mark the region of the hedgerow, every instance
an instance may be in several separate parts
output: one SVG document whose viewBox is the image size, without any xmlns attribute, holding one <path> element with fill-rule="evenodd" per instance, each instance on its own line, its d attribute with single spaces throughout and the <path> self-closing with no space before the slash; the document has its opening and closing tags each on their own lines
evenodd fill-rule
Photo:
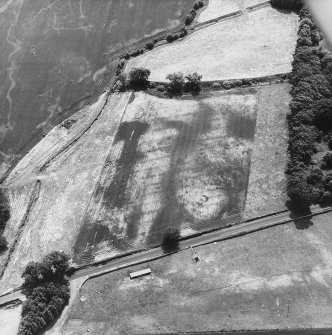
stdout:
<svg viewBox="0 0 332 335">
<path fill-rule="evenodd" d="M 292 64 L 293 69 L 291 77 L 292 88 L 291 92 L 292 100 L 290 106 L 291 112 L 288 116 L 289 126 L 289 159 L 287 171 L 287 193 L 293 209 L 298 210 L 306 209 L 312 204 L 317 204 L 332 200 L 331 175 L 329 171 L 332 167 L 332 152 L 323 152 L 329 150 L 332 131 L 332 65 L 331 61 L 319 47 L 319 43 L 321 39 L 321 34 L 307 9 L 303 7 L 299 14 L 300 20 L 297 43 Z"/>
<path fill-rule="evenodd" d="M 180 95 L 184 92 L 182 91 L 196 93 L 200 92 L 201 88 L 201 80 L 202 76 L 196 73 L 188 74 L 188 75 L 184 77 L 183 73 L 179 72 L 177 73 L 173 73 L 166 76 L 166 77 L 170 82 L 168 85 L 168 91 L 173 95 Z"/>
<path fill-rule="evenodd" d="M 195 12 L 204 6 L 204 1 L 200 0 L 196 2 L 195 2 L 192 9 L 190 13 L 186 15 L 185 20 L 185 25 L 190 25 L 196 16 L 197 14 L 197 12 Z"/>
</svg>

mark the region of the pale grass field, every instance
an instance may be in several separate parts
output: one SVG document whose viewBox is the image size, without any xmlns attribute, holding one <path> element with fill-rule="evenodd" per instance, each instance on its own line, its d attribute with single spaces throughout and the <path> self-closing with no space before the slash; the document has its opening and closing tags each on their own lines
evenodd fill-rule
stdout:
<svg viewBox="0 0 332 335">
<path fill-rule="evenodd" d="M 292 56 L 294 51 L 298 24 L 298 16 L 293 13 L 282 13 L 270 7 L 266 7 L 226 21 L 214 24 L 193 33 L 182 40 L 158 47 L 138 57 L 130 59 L 126 68 L 126 72 L 135 67 L 145 67 L 151 71 L 150 81 L 165 81 L 168 74 L 175 72 L 182 72 L 186 74 L 196 72 L 202 75 L 202 80 L 215 80 L 245 78 L 257 77 L 289 72 L 291 71 Z"/>
<path fill-rule="evenodd" d="M 276 84 L 263 87 L 258 95 L 256 131 L 251 160 L 250 172 L 245 211 L 246 217 L 255 217 L 259 215 L 277 212 L 286 209 L 286 177 L 285 173 L 287 166 L 287 161 L 288 129 L 286 116 L 289 111 L 289 103 L 291 98 L 289 92 L 291 87 L 290 84 Z"/>
<path fill-rule="evenodd" d="M 0 334 L 5 335 L 16 335 L 18 331 L 21 315 L 22 306 L 20 305 L 15 307 L 9 308 L 4 308 L 0 309 Z"/>
</svg>

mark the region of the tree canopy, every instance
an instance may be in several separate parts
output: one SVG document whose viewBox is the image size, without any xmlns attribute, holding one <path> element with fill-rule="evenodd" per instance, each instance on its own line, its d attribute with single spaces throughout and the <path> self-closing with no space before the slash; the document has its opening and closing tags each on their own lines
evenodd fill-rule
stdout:
<svg viewBox="0 0 332 335">
<path fill-rule="evenodd" d="M 64 307 L 68 302 L 70 296 L 69 283 L 65 276 L 69 266 L 69 258 L 65 253 L 55 251 L 45 256 L 41 262 L 32 262 L 27 265 L 22 275 L 24 281 L 24 285 L 27 298 L 23 305 L 22 312 L 22 318 L 19 329 L 18 335 L 34 335 L 39 333 L 49 324 L 55 321 L 62 311 Z"/>
<path fill-rule="evenodd" d="M 148 79 L 151 73 L 150 70 L 141 67 L 139 68 L 134 68 L 130 71 L 129 76 L 129 84 L 134 88 L 141 88 L 143 89 L 147 87 L 149 82 Z"/>
</svg>

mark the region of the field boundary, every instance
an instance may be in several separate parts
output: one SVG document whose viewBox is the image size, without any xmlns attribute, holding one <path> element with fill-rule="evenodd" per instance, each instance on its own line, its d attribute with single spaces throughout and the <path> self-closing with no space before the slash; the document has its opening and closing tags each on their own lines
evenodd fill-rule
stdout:
<svg viewBox="0 0 332 335">
<path fill-rule="evenodd" d="M 263 86 L 282 83 L 288 82 L 292 72 L 285 72 L 283 73 L 279 73 L 277 74 L 258 77 L 251 77 L 235 79 L 213 80 L 202 80 L 201 83 L 202 93 L 205 91 L 228 91 L 232 89 L 250 88 L 252 87 Z M 158 96 L 165 98 L 165 91 L 158 91 L 158 86 L 168 86 L 170 82 L 160 81 L 150 81 L 156 87 L 152 88 L 149 88 L 145 91 L 149 94 L 158 92 Z M 216 84 L 220 84 L 220 87 L 214 88 L 212 84 Z M 223 87 L 226 83 L 231 87 Z M 245 82 L 250 82 L 249 84 Z"/>
<path fill-rule="evenodd" d="M 103 92 L 106 93 L 105 102 L 103 106 L 102 106 L 100 110 L 91 122 L 74 138 L 66 145 L 63 147 L 42 165 L 39 170 L 41 172 L 45 170 L 52 161 L 53 161 L 64 152 L 79 140 L 85 133 L 89 131 L 89 130 L 103 112 L 106 105 L 107 105 L 110 95 L 111 95 L 110 90 L 107 90 Z"/>
</svg>

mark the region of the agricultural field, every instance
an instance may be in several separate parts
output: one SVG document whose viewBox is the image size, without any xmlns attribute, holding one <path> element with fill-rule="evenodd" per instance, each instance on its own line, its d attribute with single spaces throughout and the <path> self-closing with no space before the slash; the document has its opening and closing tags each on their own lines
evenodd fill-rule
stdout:
<svg viewBox="0 0 332 335">
<path fill-rule="evenodd" d="M 7 0 L 0 3 L 0 35 L 2 55 L 0 62 L 1 71 L 0 78 L 2 85 L 0 93 L 0 162 L 2 171 L 6 166 L 5 162 L 9 161 L 21 146 L 39 129 L 51 122 L 58 113 L 62 112 L 77 102 L 94 93 L 98 96 L 114 75 L 114 64 L 111 54 L 145 37 L 153 35 L 163 30 L 174 28 L 182 22 L 184 16 L 192 6 L 194 0 L 142 0 L 138 1 L 126 0 L 98 0 L 98 7 L 95 0 L 55 1 L 33 0 Z"/>
<path fill-rule="evenodd" d="M 256 122 L 257 94 L 255 89 L 245 89 L 237 91 L 203 94 L 198 97 L 187 97 L 176 99 L 159 98 L 143 93 L 136 92 L 127 108 L 114 140 L 110 158 L 113 163 L 115 152 L 118 154 L 115 166 L 106 162 L 86 212 L 84 225 L 79 234 L 74 248 L 75 262 L 88 261 L 93 255 L 97 259 L 101 259 L 113 250 L 118 252 L 161 243 L 162 237 L 169 226 L 180 229 L 183 235 L 201 230 L 224 225 L 223 220 L 233 216 L 237 218 L 243 212 L 249 173 L 250 157 Z"/>
<path fill-rule="evenodd" d="M 11 215 L 9 220 L 6 225 L 6 228 L 4 232 L 4 235 L 10 247 L 15 244 L 15 240 L 17 236 L 20 232 L 20 227 L 28 209 L 32 197 L 34 193 L 34 184 L 28 184 L 23 186 L 18 187 L 8 190 L 8 196 L 10 205 Z M 2 274 L 5 268 L 5 266 L 10 255 L 10 249 L 6 249 L 0 256 L 0 274 Z"/>
<path fill-rule="evenodd" d="M 15 193 L 23 189 L 18 198 L 10 197 L 12 207 L 22 203 L 26 206 L 33 187 L 35 201 L 23 223 L 24 227 L 4 273 L 1 288 L 3 292 L 21 283 L 20 275 L 25 265 L 31 260 L 38 260 L 50 250 L 63 250 L 74 256 L 74 261 L 80 263 L 111 256 L 130 250 L 160 243 L 164 231 L 170 226 L 180 228 L 183 234 L 223 224 L 223 219 L 240 215 L 244 208 L 249 172 L 250 156 L 256 121 L 256 89 L 246 89 L 229 93 L 216 92 L 197 98 L 186 97 L 182 99 L 161 99 L 142 93 L 113 94 L 109 98 L 105 92 L 97 102 L 81 112 L 82 122 L 71 122 L 73 129 L 60 125 L 49 133 L 44 140 L 21 161 L 4 182 L 8 192 Z M 4 236 L 9 236 L 8 232 L 22 225 L 22 217 L 18 215 L 9 220 Z"/>
<path fill-rule="evenodd" d="M 130 97 L 130 93 L 110 96 L 105 92 L 95 104 L 86 109 L 84 113 L 93 114 L 96 118 L 87 125 L 86 120 L 82 124 L 79 137 L 79 121 L 73 124 L 73 134 L 70 129 L 63 130 L 63 125 L 60 125 L 46 136 L 38 145 L 46 149 L 40 157 L 44 158 L 35 166 L 29 164 L 33 159 L 36 151 L 31 152 L 32 158 L 27 155 L 12 173 L 4 183 L 11 194 L 25 187 L 27 193 L 31 188 L 30 183 L 39 190 L 34 194 L 35 200 L 24 220 L 24 228 L 12 254 L 1 281 L 1 293 L 21 283 L 21 274 L 26 264 L 31 260 L 38 261 L 47 253 L 54 250 L 63 250 L 70 254 L 87 207 L 112 143 L 122 116 Z M 6 224 L 5 236 L 9 236 L 7 232 L 21 224 L 21 218 L 18 214 Z M 11 197 L 10 205 L 27 202 L 28 195 L 22 192 L 13 204 Z M 48 159 L 52 159 L 41 172 L 40 169 Z M 56 133 L 63 134 L 63 141 L 57 139 Z M 67 147 L 70 136 L 73 141 L 71 146 Z M 55 156 L 57 151 L 61 151 L 61 155 Z M 49 150 L 49 156 L 47 156 L 47 146 Z"/>
<path fill-rule="evenodd" d="M 8 197 L 12 215 L 3 232 L 10 248 L 0 256 L 0 295 L 22 284 L 21 274 L 29 261 L 39 261 L 51 251 L 65 251 L 70 257 L 71 265 L 80 266 L 160 245 L 167 228 L 177 228 L 184 237 L 210 229 L 241 223 L 245 219 L 285 210 L 288 131 L 287 122 L 291 85 L 280 78 L 226 90 L 222 86 L 205 84 L 200 94 L 169 98 L 154 90 L 142 91 L 110 92 L 118 56 L 139 40 L 179 26 L 193 5 L 194 0 L 101 0 L 98 7 L 91 0 L 53 1 L 10 0 L 0 6 L 0 21 L 3 53 L 1 79 L 0 106 L 4 112 L 0 118 L 0 173 L 24 141 L 39 129 L 40 133 L 17 156 L 16 164 L 1 184 Z M 311 327 L 331 327 L 332 285 L 331 213 L 268 229 L 226 241 L 194 247 L 201 260 L 195 264 L 190 250 L 186 249 L 160 259 L 88 280 L 83 276 L 70 282 L 71 299 L 54 328 L 44 333 L 49 335 L 104 334 L 130 334 Z M 150 81 L 166 81 L 166 75 L 173 72 L 200 73 L 205 81 L 266 77 L 290 72 L 293 53 L 297 36 L 298 16 L 291 12 L 275 10 L 269 5 L 249 11 L 244 8 L 266 2 L 262 0 L 209 0 L 188 31 L 188 35 L 172 43 L 159 45 L 126 63 L 125 74 L 135 67 L 151 69 Z M 0 328 L 9 334 L 15 334 L 22 306 L 0 309 Z M 129 281 L 128 273 L 149 266 L 153 275 Z M 243 12 L 234 18 L 206 24 L 199 24 L 237 10 Z M 62 112 L 65 120 L 59 123 L 55 116 Z"/>
<path fill-rule="evenodd" d="M 156 48 L 152 51 L 130 60 L 126 68 L 126 72 L 135 67 L 144 67 L 152 71 L 150 79 L 154 81 L 166 81 L 167 74 L 178 72 L 188 73 L 197 72 L 203 76 L 202 80 L 208 81 L 228 79 L 251 78 L 289 72 L 291 71 L 291 63 L 297 37 L 298 18 L 296 14 L 280 12 L 268 6 L 232 19 L 216 23 L 195 31 L 184 39 L 165 45 Z"/>
<path fill-rule="evenodd" d="M 1 292 L 11 289 L 21 282 L 20 275 L 25 265 L 31 260 L 37 261 L 52 250 L 64 250 L 73 256 L 73 261 L 79 264 L 103 259 L 132 250 L 159 244 L 167 227 L 179 228 L 183 236 L 196 232 L 239 221 L 243 215 L 250 216 L 259 214 L 267 208 L 271 212 L 284 209 L 284 171 L 286 163 L 286 146 L 282 143 L 287 140 L 285 122 L 289 85 L 284 83 L 255 87 L 205 93 L 197 97 L 186 96 L 176 99 L 159 98 L 142 92 L 115 94 L 103 93 L 95 104 L 85 107 L 78 113 L 52 130 L 15 168 L 3 183 L 10 195 L 10 204 L 15 213 L 8 223 L 5 234 L 11 245 L 16 241 L 14 253 L 1 257 L 2 265 L 9 262 L 2 279 Z M 272 170 L 276 178 L 270 178 Z M 266 159 L 262 161 L 262 150 Z M 261 147 L 266 142 L 266 148 Z"/>
<path fill-rule="evenodd" d="M 252 6 L 267 2 L 266 0 L 221 0 L 223 1 L 217 0 L 209 0 L 208 5 L 201 13 L 197 18 L 197 22 L 200 23 L 208 21 L 219 17 L 225 15 L 235 12 L 240 10 L 245 11 L 246 8 Z"/>
<path fill-rule="evenodd" d="M 291 223 L 254 233 L 234 239 L 215 243 L 195 248 L 201 259 L 199 263 L 193 262 L 191 251 L 187 249 L 162 259 L 122 270 L 89 280 L 83 286 L 60 334 L 65 335 L 84 333 L 89 329 L 91 333 L 102 334 L 106 331 L 113 334 L 135 334 L 231 330 L 260 329 L 315 328 L 331 327 L 332 281 L 331 213 L 312 218 L 310 228 L 303 230 Z M 150 266 L 152 275 L 133 280 L 129 280 L 129 273 Z"/>
<path fill-rule="evenodd" d="M 286 206 L 286 177 L 285 173 L 287 166 L 288 153 L 287 155 L 288 135 L 287 115 L 290 112 L 289 105 L 291 98 L 289 92 L 292 85 L 286 84 L 278 84 L 268 85 L 260 89 L 257 99 L 257 114 L 256 129 L 253 150 L 251 157 L 250 173 L 245 208 L 245 217 L 249 218 L 280 211 L 287 209 Z"/>
</svg>

